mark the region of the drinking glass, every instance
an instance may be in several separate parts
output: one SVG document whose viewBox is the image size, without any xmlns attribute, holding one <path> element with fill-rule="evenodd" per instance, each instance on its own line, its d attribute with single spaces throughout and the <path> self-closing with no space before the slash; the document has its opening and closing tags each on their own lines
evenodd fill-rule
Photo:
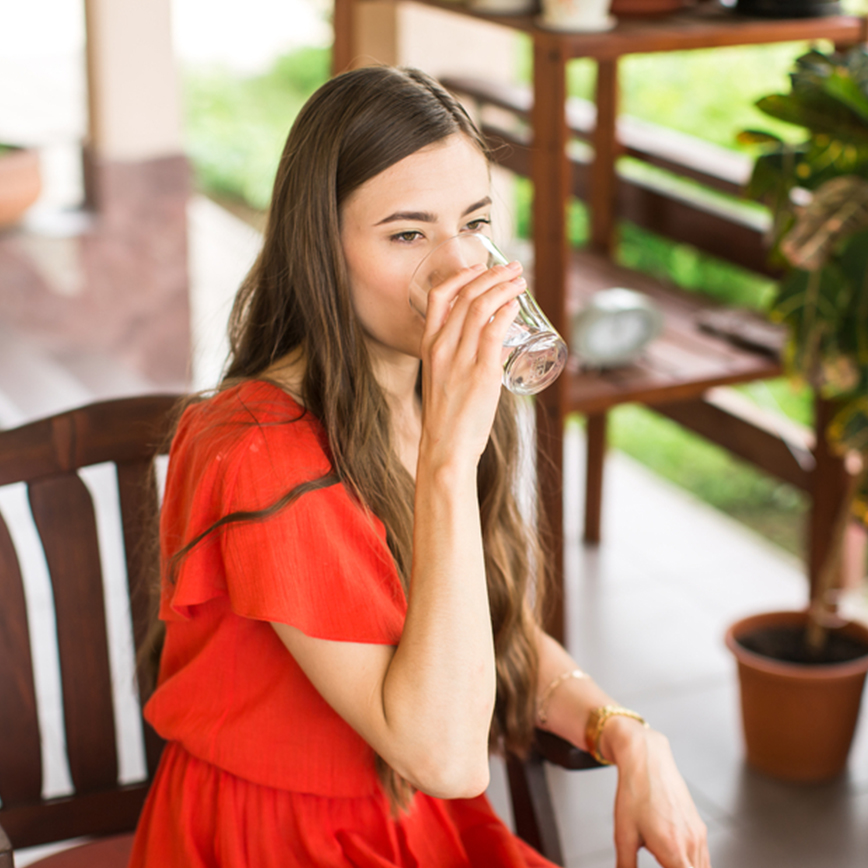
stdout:
<svg viewBox="0 0 868 868">
<path fill-rule="evenodd" d="M 552 326 L 530 293 L 526 291 L 517 296 L 518 312 L 504 339 L 504 357 L 502 381 L 506 388 L 518 395 L 536 394 L 552 383 L 562 371 L 567 359 L 567 348 L 564 341 Z M 448 239 L 429 252 L 416 268 L 409 287 L 411 305 L 424 319 L 427 308 L 427 297 L 429 291 L 463 269 L 480 264 L 490 268 L 496 265 L 506 265 L 508 261 L 491 239 L 482 234 L 465 232 Z"/>
</svg>

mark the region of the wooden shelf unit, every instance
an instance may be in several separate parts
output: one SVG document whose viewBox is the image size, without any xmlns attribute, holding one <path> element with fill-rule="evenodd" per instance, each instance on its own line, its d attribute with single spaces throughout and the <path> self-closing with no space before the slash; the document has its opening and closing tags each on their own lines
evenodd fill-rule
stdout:
<svg viewBox="0 0 868 868">
<path fill-rule="evenodd" d="M 867 19 L 853 15 L 789 20 L 742 17 L 716 2 L 700 2 L 668 17 L 622 18 L 613 30 L 601 33 L 558 33 L 538 26 L 533 16 L 498 16 L 480 13 L 448 0 L 402 0 L 485 21 L 525 33 L 533 40 L 533 99 L 526 111 L 533 135 L 525 162 L 533 185 L 534 293 L 559 333 L 569 335 L 569 315 L 584 293 L 607 286 L 627 285 L 652 294 L 663 307 L 667 318 L 666 333 L 639 365 L 604 375 L 572 369 L 536 398 L 539 498 L 550 525 L 556 596 L 563 586 L 563 433 L 566 414 L 577 411 L 587 415 L 588 476 L 586 482 L 585 541 L 599 540 L 603 457 L 605 453 L 606 411 L 617 404 L 632 401 L 671 407 L 684 401 L 679 420 L 684 421 L 711 387 L 779 376 L 781 369 L 777 359 L 740 349 L 721 339 L 700 333 L 686 317 L 685 296 L 658 282 L 612 263 L 622 190 L 615 163 L 626 152 L 618 136 L 618 62 L 623 55 L 806 40 L 828 39 L 841 46 L 868 41 Z M 567 245 L 566 206 L 574 190 L 574 169 L 568 154 L 568 142 L 575 133 L 567 120 L 567 63 L 575 58 L 591 58 L 597 62 L 596 123 L 588 136 L 595 155 L 584 179 L 591 214 L 589 249 L 573 252 Z M 822 561 L 835 504 L 843 491 L 844 477 L 840 463 L 828 453 L 823 434 L 821 407 L 816 434 L 817 468 L 810 478 L 815 507 L 810 529 L 809 573 L 813 579 Z M 339 71 L 354 65 L 355 5 L 365 0 L 335 0 L 334 70 Z M 563 605 L 557 598 L 547 627 L 556 637 L 563 638 Z M 760 450 L 773 451 L 768 463 L 772 466 L 785 461 L 783 441 L 775 449 L 766 431 Z M 708 306 L 694 296 L 694 307 Z"/>
</svg>

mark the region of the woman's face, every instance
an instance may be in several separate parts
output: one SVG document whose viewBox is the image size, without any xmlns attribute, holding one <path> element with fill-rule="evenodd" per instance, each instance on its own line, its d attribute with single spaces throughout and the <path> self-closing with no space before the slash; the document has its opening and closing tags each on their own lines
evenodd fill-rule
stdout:
<svg viewBox="0 0 868 868">
<path fill-rule="evenodd" d="M 353 306 L 374 352 L 384 359 L 395 355 L 419 357 L 423 323 L 409 304 L 408 286 L 416 267 L 428 252 L 443 241 L 464 231 L 488 231 L 491 208 L 489 171 L 486 159 L 470 139 L 462 134 L 457 134 L 410 155 L 369 180 L 347 198 L 341 210 L 341 239 L 348 270 Z"/>
</svg>

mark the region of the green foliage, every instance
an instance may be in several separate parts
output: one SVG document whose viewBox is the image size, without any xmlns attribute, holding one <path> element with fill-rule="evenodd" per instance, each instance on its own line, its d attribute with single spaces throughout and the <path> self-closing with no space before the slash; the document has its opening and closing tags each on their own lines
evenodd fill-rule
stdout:
<svg viewBox="0 0 868 868">
<path fill-rule="evenodd" d="M 769 150 L 758 157 L 748 192 L 771 206 L 775 215 L 776 251 L 790 267 L 772 307 L 772 315 L 789 325 L 791 337 L 786 358 L 791 371 L 837 403 L 839 409 L 828 430 L 830 441 L 842 452 L 857 450 L 868 461 L 868 242 L 868 49 L 859 45 L 845 54 L 810 51 L 798 59 L 791 75 L 791 92 L 764 97 L 756 105 L 770 116 L 802 127 L 808 136 L 795 147 L 770 137 L 760 143 Z M 857 514 L 868 518 L 868 476 L 857 496 Z M 757 142 L 762 138 L 751 132 L 744 138 Z"/>
<path fill-rule="evenodd" d="M 328 78 L 330 55 L 329 49 L 305 48 L 282 57 L 264 74 L 241 79 L 222 70 L 190 72 L 185 77 L 187 150 L 193 165 L 198 185 L 209 194 L 239 200 L 256 209 L 267 209 L 278 161 L 290 127 L 298 111 L 312 92 Z"/>
</svg>

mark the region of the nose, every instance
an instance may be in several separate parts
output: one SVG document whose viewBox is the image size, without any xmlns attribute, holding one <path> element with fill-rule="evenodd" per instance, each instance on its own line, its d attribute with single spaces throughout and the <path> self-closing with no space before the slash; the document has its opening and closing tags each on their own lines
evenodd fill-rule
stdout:
<svg viewBox="0 0 868 868">
<path fill-rule="evenodd" d="M 488 251 L 469 234 L 463 234 L 451 238 L 441 244 L 428 255 L 429 265 L 426 277 L 426 281 L 429 289 L 443 282 L 453 275 L 466 268 L 476 265 L 488 265 Z"/>
</svg>

